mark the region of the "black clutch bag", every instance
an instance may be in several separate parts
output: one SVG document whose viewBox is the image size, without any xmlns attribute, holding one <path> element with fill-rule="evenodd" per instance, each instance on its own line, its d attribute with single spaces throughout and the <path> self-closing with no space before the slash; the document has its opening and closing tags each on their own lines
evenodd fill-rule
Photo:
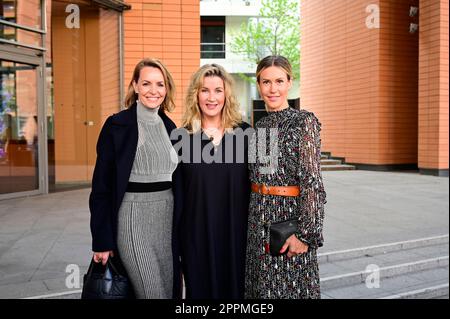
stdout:
<svg viewBox="0 0 450 319">
<path fill-rule="evenodd" d="M 285 243 L 288 238 L 296 232 L 298 228 L 297 226 L 298 220 L 296 219 L 292 219 L 290 220 L 279 222 L 269 224 L 269 251 L 272 256 L 281 256 L 280 251 L 282 247 Z M 287 250 L 282 254 L 286 254 L 288 250 Z"/>
<path fill-rule="evenodd" d="M 84 284 L 83 285 L 81 299 L 134 299 L 135 297 L 133 289 L 130 281 L 123 266 L 120 261 L 119 257 L 109 257 L 107 263 L 103 267 L 102 263 L 95 263 L 93 259 L 92 259 L 88 270 L 83 279 Z"/>
</svg>

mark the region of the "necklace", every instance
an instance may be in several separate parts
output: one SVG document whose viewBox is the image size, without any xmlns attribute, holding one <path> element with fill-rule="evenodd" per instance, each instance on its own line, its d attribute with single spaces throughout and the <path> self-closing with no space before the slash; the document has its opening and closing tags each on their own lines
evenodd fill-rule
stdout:
<svg viewBox="0 0 450 319">
<path fill-rule="evenodd" d="M 203 131 L 205 134 L 210 140 L 215 147 L 217 147 L 220 143 L 222 135 L 221 130 L 217 128 L 213 127 L 209 128 L 203 128 Z"/>
</svg>

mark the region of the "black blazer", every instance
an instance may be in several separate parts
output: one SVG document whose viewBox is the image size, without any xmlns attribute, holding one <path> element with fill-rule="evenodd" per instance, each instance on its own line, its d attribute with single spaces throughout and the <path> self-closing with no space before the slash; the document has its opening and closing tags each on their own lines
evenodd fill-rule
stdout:
<svg viewBox="0 0 450 319">
<path fill-rule="evenodd" d="M 138 140 L 138 131 L 136 107 L 135 103 L 127 109 L 108 117 L 100 133 L 97 145 L 97 158 L 92 181 L 92 189 L 89 200 L 89 205 L 91 216 L 90 225 L 92 236 L 92 250 L 95 252 L 103 252 L 117 249 L 117 230 L 118 212 L 125 194 L 136 152 Z M 176 126 L 172 120 L 160 109 L 159 114 L 163 121 L 169 136 Z"/>
</svg>

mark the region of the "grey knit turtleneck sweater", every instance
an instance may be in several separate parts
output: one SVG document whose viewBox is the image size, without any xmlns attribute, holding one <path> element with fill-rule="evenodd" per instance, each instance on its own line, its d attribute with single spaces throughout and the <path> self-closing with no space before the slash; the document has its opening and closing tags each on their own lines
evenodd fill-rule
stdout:
<svg viewBox="0 0 450 319">
<path fill-rule="evenodd" d="M 137 106 L 138 138 L 138 143 L 135 157 L 129 181 L 134 182 L 146 183 L 153 182 L 172 181 L 172 174 L 176 168 L 177 164 L 177 155 L 171 143 L 163 122 L 158 113 L 159 108 L 151 109 L 145 106 L 138 101 Z"/>
</svg>

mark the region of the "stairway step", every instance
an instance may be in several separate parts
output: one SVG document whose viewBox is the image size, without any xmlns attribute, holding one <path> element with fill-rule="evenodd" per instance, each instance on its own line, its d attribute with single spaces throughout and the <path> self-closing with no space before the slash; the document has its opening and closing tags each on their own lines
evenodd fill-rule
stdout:
<svg viewBox="0 0 450 319">
<path fill-rule="evenodd" d="M 363 257 L 367 255 L 374 256 L 402 250 L 427 247 L 436 245 L 449 244 L 449 233 L 444 235 L 422 238 L 412 240 L 369 246 L 345 250 L 327 252 L 318 254 L 318 260 L 321 265 L 327 262 L 334 262 L 347 259 Z"/>
<path fill-rule="evenodd" d="M 325 165 L 329 166 L 327 165 L 343 165 L 341 160 L 329 159 L 322 159 L 321 161 L 321 165 L 325 166 Z"/>
<path fill-rule="evenodd" d="M 385 298 L 389 299 L 402 298 L 436 298 L 448 295 L 448 276 L 449 267 L 440 267 L 442 268 L 423 270 L 415 273 L 405 274 L 387 278 L 380 278 L 379 288 L 369 288 L 365 282 L 347 286 L 328 289 L 322 285 L 321 291 L 323 299 L 364 299 Z M 447 290 L 444 286 L 447 285 Z"/>
<path fill-rule="evenodd" d="M 24 298 L 22 299 L 81 299 L 81 290 L 71 290 L 73 291 L 69 291 L 54 293 L 43 295 L 36 296 Z"/>
<path fill-rule="evenodd" d="M 415 248 L 395 251 L 384 254 L 372 255 L 368 254 L 350 259 L 339 260 L 332 262 L 319 262 L 319 270 L 321 278 L 328 277 L 333 277 L 348 273 L 352 273 L 364 271 L 370 267 L 390 267 L 401 264 L 405 264 L 417 262 L 424 260 L 436 258 L 449 255 L 449 249 L 448 244 L 441 244 L 424 248 Z"/>
<path fill-rule="evenodd" d="M 446 295 L 448 300 L 449 290 L 449 283 L 445 283 L 440 285 L 409 291 L 392 295 L 380 299 L 430 299 L 442 297 Z"/>
<path fill-rule="evenodd" d="M 351 165 L 343 164 L 339 164 L 341 165 L 329 165 L 321 166 L 321 170 L 324 171 L 333 171 L 350 170 L 355 170 L 356 168 L 355 166 Z"/>
<path fill-rule="evenodd" d="M 379 267 L 378 269 L 380 278 L 388 278 L 410 273 L 422 271 L 423 270 L 434 269 L 448 266 L 448 256 L 441 256 L 434 258 L 427 259 L 406 263 L 398 264 L 390 266 Z M 329 289 L 360 284 L 365 282 L 367 277 L 374 272 L 370 270 L 364 270 L 360 271 L 352 272 L 332 276 L 322 277 L 321 284 L 324 290 Z"/>
</svg>

